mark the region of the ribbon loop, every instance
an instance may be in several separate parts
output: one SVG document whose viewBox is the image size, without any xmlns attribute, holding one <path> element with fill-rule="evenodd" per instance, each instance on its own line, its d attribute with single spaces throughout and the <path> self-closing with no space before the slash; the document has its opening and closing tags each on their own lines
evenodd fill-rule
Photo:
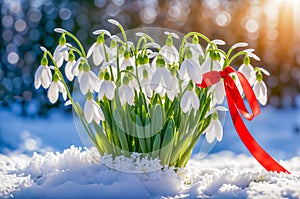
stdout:
<svg viewBox="0 0 300 199">
<path fill-rule="evenodd" d="M 231 117 L 233 123 L 236 131 L 244 144 L 249 151 L 262 166 L 268 171 L 272 171 L 290 173 L 268 154 L 255 140 L 250 133 L 246 127 L 240 114 L 246 119 L 250 121 L 256 116 L 260 113 L 260 108 L 256 97 L 251 86 L 245 76 L 241 73 L 235 70 L 231 66 L 227 66 L 223 71 L 211 71 L 203 74 L 203 80 L 201 84 L 197 84 L 198 87 L 205 88 L 211 86 L 219 82 L 223 77 L 226 96 Z M 240 81 L 246 99 L 249 104 L 252 114 L 248 111 L 241 95 L 234 81 L 230 75 L 231 73 L 235 73 Z"/>
</svg>

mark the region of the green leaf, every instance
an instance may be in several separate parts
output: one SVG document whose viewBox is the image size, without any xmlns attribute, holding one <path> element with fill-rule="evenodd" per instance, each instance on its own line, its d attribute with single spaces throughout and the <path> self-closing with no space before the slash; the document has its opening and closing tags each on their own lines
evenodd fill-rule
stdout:
<svg viewBox="0 0 300 199">
<path fill-rule="evenodd" d="M 161 138 L 160 134 L 157 134 L 155 137 L 153 144 L 152 157 L 154 159 L 158 157 L 159 155 L 160 148 L 161 144 Z"/>
<path fill-rule="evenodd" d="M 169 165 L 170 161 L 170 159 L 172 151 L 174 139 L 174 131 L 173 127 L 169 126 L 166 131 L 163 140 L 160 153 L 160 157 L 161 163 L 164 167 L 164 165 Z"/>
<path fill-rule="evenodd" d="M 150 109 L 151 125 L 151 134 L 154 135 L 160 131 L 163 127 L 164 122 L 163 119 L 163 111 L 161 105 L 157 104 L 155 106 Z"/>
</svg>

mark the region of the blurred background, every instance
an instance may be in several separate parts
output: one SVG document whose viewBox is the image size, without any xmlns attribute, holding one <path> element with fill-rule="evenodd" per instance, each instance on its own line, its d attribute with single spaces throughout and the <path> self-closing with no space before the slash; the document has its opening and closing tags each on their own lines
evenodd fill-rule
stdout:
<svg viewBox="0 0 300 199">
<path fill-rule="evenodd" d="M 190 0 L 183 1 L 177 0 L 166 0 L 162 1 L 154 0 L 99 0 L 75 1 L 65 0 L 61 1 L 51 0 L 0 0 L 1 8 L 1 15 L 0 48 L 1 53 L 0 74 L 0 100 L 1 106 L 13 108 L 15 113 L 30 116 L 38 114 L 45 114 L 51 106 L 45 95 L 40 93 L 46 92 L 42 89 L 34 90 L 33 85 L 34 71 L 39 64 L 42 54 L 39 48 L 42 45 L 53 51 L 57 44 L 58 35 L 52 31 L 56 27 L 62 27 L 74 33 L 84 43 L 86 49 L 94 42 L 95 38 L 92 34 L 93 29 L 106 28 L 114 33 L 119 31 L 107 22 L 107 18 L 114 18 L 121 22 L 126 29 L 130 29 L 145 26 L 158 26 L 173 29 L 185 33 L 192 31 L 198 31 L 205 34 L 211 39 L 218 38 L 225 40 L 228 47 L 239 41 L 249 42 L 251 48 L 255 48 L 262 61 L 258 63 L 252 62 L 254 66 L 264 67 L 271 72 L 271 76 L 266 81 L 269 88 L 269 103 L 280 108 L 286 106 L 296 106 L 295 98 L 300 89 L 300 2 L 296 0 Z M 60 106 L 59 102 L 53 106 Z"/>
<path fill-rule="evenodd" d="M 51 105 L 43 89 L 34 90 L 33 81 L 35 69 L 39 66 L 42 55 L 40 45 L 44 46 L 53 52 L 57 44 L 59 35 L 52 30 L 56 27 L 61 27 L 75 34 L 84 44 L 86 49 L 96 40 L 91 31 L 101 28 L 107 29 L 115 34 L 120 31 L 106 21 L 110 18 L 114 18 L 124 25 L 125 30 L 147 26 L 152 26 L 168 28 L 184 33 L 191 31 L 197 31 L 203 33 L 211 39 L 222 39 L 227 42 L 225 49 L 240 41 L 248 42 L 250 47 L 256 49 L 256 54 L 261 58 L 261 62 L 252 62 L 252 65 L 266 68 L 272 75 L 265 79 L 269 90 L 269 104 L 278 108 L 291 108 L 297 106 L 297 100 L 300 82 L 300 0 L 177 0 L 87 0 L 83 1 L 77 0 L 0 0 L 1 9 L 0 34 L 0 111 L 9 109 L 9 114 L 1 114 L 0 133 L 0 149 L 5 144 L 15 142 L 16 137 L 6 134 L 16 128 L 8 127 L 5 122 L 18 121 L 10 113 L 26 118 L 36 118 L 42 115 L 49 115 L 50 108 L 64 106 L 60 102 Z M 25 148 L 35 150 L 39 142 L 38 139 L 31 138 L 26 130 L 27 121 L 23 119 L 16 132 L 23 131 L 19 140 L 25 144 Z M 293 123 L 290 132 L 300 133 L 299 125 Z M 51 120 L 31 131 L 40 132 Z M 235 64 L 239 66 L 243 60 L 238 60 Z M 12 144 L 7 148 L 18 148 Z M 68 131 L 73 131 L 75 127 L 70 127 Z M 70 142 L 79 143 L 78 139 Z M 70 109 L 62 108 L 69 113 Z M 300 117 L 295 112 L 294 117 Z M 54 138 L 53 143 L 58 142 Z M 2 145 L 1 141 L 6 140 Z M 69 142 L 65 145 L 69 147 Z"/>
</svg>

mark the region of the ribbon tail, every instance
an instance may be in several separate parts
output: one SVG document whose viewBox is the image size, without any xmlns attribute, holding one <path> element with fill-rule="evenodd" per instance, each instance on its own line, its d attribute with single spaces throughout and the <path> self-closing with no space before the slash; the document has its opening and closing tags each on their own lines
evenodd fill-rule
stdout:
<svg viewBox="0 0 300 199">
<path fill-rule="evenodd" d="M 275 160 L 257 143 L 248 130 L 245 125 L 240 115 L 239 114 L 232 97 L 229 91 L 225 88 L 228 104 L 229 109 L 233 124 L 240 138 L 246 147 L 249 151 L 262 166 L 268 171 L 284 172 L 290 174 L 290 172 L 288 171 Z"/>
</svg>

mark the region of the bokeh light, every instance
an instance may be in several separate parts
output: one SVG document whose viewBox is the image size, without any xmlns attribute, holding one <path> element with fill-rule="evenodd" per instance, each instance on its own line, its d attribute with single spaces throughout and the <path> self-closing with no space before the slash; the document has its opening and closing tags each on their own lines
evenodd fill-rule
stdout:
<svg viewBox="0 0 300 199">
<path fill-rule="evenodd" d="M 84 1 L 76 0 L 72 1 L 36 0 L 25 1 L 21 0 L 0 0 L 1 8 L 1 18 L 0 41 L 1 45 L 0 76 L 0 106 L 8 106 L 15 104 L 20 104 L 19 112 L 31 115 L 36 113 L 43 114 L 52 106 L 64 106 L 60 104 L 50 105 L 45 97 L 43 88 L 38 90 L 33 89 L 33 76 L 35 69 L 39 64 L 42 53 L 39 48 L 41 44 L 53 52 L 58 40 L 59 35 L 53 32 L 54 27 L 62 27 L 74 33 L 84 44 L 86 49 L 94 42 L 95 38 L 92 34 L 93 30 L 103 28 L 118 34 L 118 29 L 107 23 L 107 18 L 114 18 L 121 22 L 126 29 L 147 26 L 157 26 L 176 30 L 185 33 L 192 31 L 197 31 L 205 34 L 210 38 L 219 38 L 228 42 L 227 48 L 235 42 L 244 41 L 249 43 L 250 48 L 255 48 L 262 61 L 258 62 L 253 61 L 253 66 L 263 66 L 269 70 L 272 76 L 266 79 L 269 89 L 270 103 L 278 107 L 295 105 L 295 97 L 300 90 L 300 1 L 294 0 L 267 0 L 245 1 L 215 0 L 165 0 L 161 1 L 155 0 L 102 0 Z M 233 63 L 238 67 L 242 60 Z"/>
</svg>

